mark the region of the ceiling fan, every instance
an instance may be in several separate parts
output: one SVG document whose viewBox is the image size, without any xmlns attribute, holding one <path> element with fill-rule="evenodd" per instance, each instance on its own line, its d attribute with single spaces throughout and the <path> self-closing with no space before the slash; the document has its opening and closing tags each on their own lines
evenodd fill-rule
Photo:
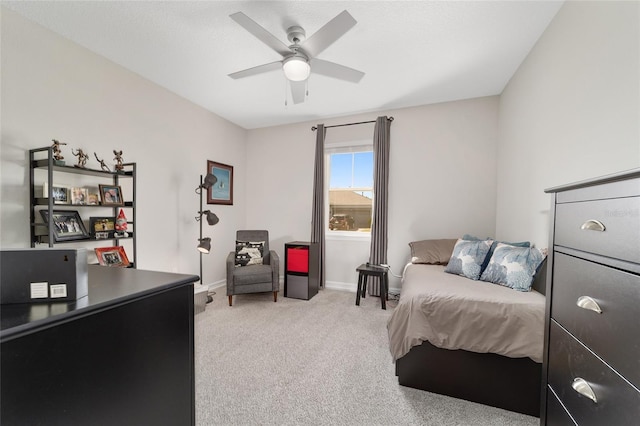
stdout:
<svg viewBox="0 0 640 426">
<path fill-rule="evenodd" d="M 290 81 L 292 98 L 295 104 L 304 102 L 306 90 L 306 82 L 311 72 L 346 81 L 357 83 L 365 76 L 363 72 L 332 62 L 316 58 L 319 54 L 350 30 L 357 22 L 345 9 L 307 39 L 304 29 L 298 25 L 287 28 L 287 38 L 292 45 L 287 45 L 243 13 L 239 12 L 229 15 L 232 19 L 261 41 L 281 55 L 284 59 L 229 74 L 231 78 L 238 79 L 276 70 L 282 68 L 285 76 Z"/>
</svg>

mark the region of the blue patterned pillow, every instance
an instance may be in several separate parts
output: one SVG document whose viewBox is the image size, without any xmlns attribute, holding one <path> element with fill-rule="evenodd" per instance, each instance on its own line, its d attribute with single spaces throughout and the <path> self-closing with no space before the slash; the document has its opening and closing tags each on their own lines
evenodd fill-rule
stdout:
<svg viewBox="0 0 640 426">
<path fill-rule="evenodd" d="M 492 240 L 472 241 L 458 239 L 454 247 L 453 252 L 445 271 L 446 272 L 463 276 L 477 281 L 481 273 L 481 266 L 492 244 Z"/>
<path fill-rule="evenodd" d="M 525 247 L 517 247 L 506 244 L 499 243 L 495 249 L 487 267 L 481 275 L 481 280 L 498 284 L 512 288 L 519 291 L 530 291 L 534 276 L 545 257 L 541 251 L 535 248 Z"/>
<path fill-rule="evenodd" d="M 258 265 L 263 264 L 264 241 L 256 242 L 236 241 L 235 267 L 239 267 L 258 264 Z"/>
</svg>

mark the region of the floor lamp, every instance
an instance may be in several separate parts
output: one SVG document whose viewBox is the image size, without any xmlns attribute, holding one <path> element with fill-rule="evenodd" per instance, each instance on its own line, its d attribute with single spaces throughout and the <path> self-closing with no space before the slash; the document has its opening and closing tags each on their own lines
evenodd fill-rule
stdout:
<svg viewBox="0 0 640 426">
<path fill-rule="evenodd" d="M 208 190 L 217 182 L 217 178 L 209 172 L 203 180 L 203 176 L 200 174 L 200 184 L 195 191 L 200 197 L 200 204 L 198 214 L 195 218 L 199 223 L 199 243 L 197 247 L 200 253 L 200 284 L 204 284 L 203 283 L 202 254 L 209 254 L 211 247 L 211 237 L 203 237 L 203 224 L 202 217 L 205 216 L 208 224 L 212 226 L 219 222 L 219 218 L 209 210 L 203 211 L 203 190 Z"/>
</svg>

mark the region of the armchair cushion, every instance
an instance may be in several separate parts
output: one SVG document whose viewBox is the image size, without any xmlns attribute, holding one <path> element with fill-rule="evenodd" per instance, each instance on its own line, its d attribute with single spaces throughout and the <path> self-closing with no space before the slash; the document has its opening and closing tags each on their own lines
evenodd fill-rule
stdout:
<svg viewBox="0 0 640 426">
<path fill-rule="evenodd" d="M 272 275 L 272 269 L 270 265 L 257 264 L 255 265 L 250 265 L 241 268 L 237 268 L 234 272 L 234 281 L 235 285 L 244 285 L 262 283 L 271 283 L 273 278 Z"/>
<path fill-rule="evenodd" d="M 250 265 L 262 265 L 263 263 L 264 249 L 265 241 L 236 241 L 235 267 L 242 267 Z"/>
</svg>

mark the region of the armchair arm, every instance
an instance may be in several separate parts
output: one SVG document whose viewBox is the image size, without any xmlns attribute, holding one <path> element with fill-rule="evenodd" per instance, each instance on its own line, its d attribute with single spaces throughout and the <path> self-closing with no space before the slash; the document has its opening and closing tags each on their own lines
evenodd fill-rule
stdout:
<svg viewBox="0 0 640 426">
<path fill-rule="evenodd" d="M 233 274 L 235 267 L 235 251 L 230 251 L 226 259 L 226 267 L 227 291 L 227 295 L 233 295 Z"/>
<path fill-rule="evenodd" d="M 279 277 L 279 257 L 275 250 L 270 250 L 270 264 L 272 272 L 273 284 L 273 291 L 279 291 L 280 286 Z"/>
</svg>

